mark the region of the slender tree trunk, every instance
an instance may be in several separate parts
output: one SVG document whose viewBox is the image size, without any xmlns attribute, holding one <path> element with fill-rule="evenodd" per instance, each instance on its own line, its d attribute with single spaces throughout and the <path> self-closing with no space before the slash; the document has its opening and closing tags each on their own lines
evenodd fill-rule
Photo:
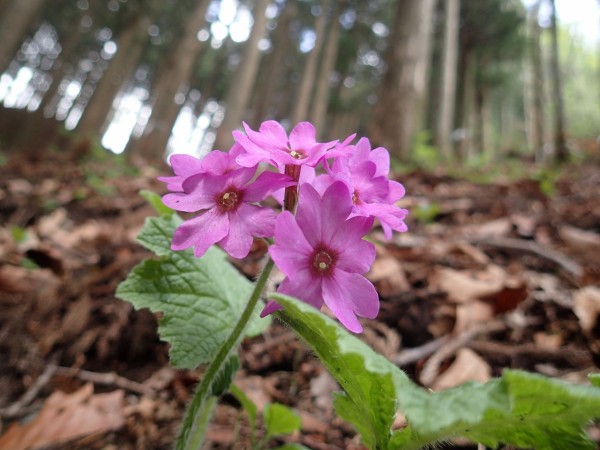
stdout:
<svg viewBox="0 0 600 450">
<path fill-rule="evenodd" d="M 8 67 L 13 57 L 17 51 L 31 23 L 41 10 L 45 0 L 13 0 L 5 9 L 4 13 L 0 19 L 0 74 L 4 72 Z"/>
<path fill-rule="evenodd" d="M 210 0 L 197 0 L 194 10 L 190 14 L 184 25 L 183 33 L 174 50 L 167 55 L 167 59 L 164 64 L 164 69 L 159 75 L 154 87 L 155 99 L 149 120 L 143 134 L 137 142 L 132 145 L 132 152 L 150 159 L 155 159 L 162 156 L 168 142 L 177 114 L 172 114 L 173 109 L 178 110 L 175 98 L 178 92 L 181 92 L 190 78 L 194 63 L 201 47 L 201 43 L 197 37 L 197 33 L 205 23 L 205 16 Z M 170 117 L 165 117 L 171 110 Z"/>
<path fill-rule="evenodd" d="M 565 130 L 565 121 L 562 86 L 562 78 L 560 70 L 558 40 L 558 35 L 555 0 L 551 0 L 552 11 L 551 22 L 552 51 L 551 58 L 551 72 L 553 91 L 555 116 L 554 133 L 555 152 L 554 157 L 555 161 L 559 163 L 567 160 L 569 155 L 566 145 Z"/>
<path fill-rule="evenodd" d="M 292 19 L 297 14 L 297 4 L 289 1 L 285 3 L 284 9 L 281 13 L 273 36 L 272 42 L 274 46 L 273 52 L 269 55 L 267 64 L 264 71 L 264 76 L 259 77 L 259 86 L 254 97 L 254 101 L 255 105 L 253 109 L 254 113 L 252 122 L 254 126 L 258 125 L 262 120 L 271 115 L 275 109 L 276 93 L 278 93 L 281 83 L 284 78 L 285 60 L 286 55 L 290 52 L 292 42 L 289 35 L 289 26 Z"/>
<path fill-rule="evenodd" d="M 260 59 L 260 51 L 258 47 L 258 42 L 265 35 L 267 23 L 266 9 L 269 4 L 270 0 L 257 0 L 254 9 L 254 23 L 248 40 L 245 45 L 240 65 L 237 69 L 226 98 L 226 107 L 224 120 L 217 131 L 217 135 L 215 143 L 216 148 L 227 150 L 233 143 L 231 132 L 235 129 L 240 126 L 250 99 L 257 72 Z"/>
<path fill-rule="evenodd" d="M 340 21 L 340 16 L 345 6 L 345 1 L 343 0 L 336 2 L 331 15 L 331 20 L 328 33 L 327 40 L 324 50 L 318 77 L 317 82 L 316 89 L 312 105 L 310 116 L 312 122 L 315 126 L 321 138 L 323 137 L 325 129 L 325 123 L 330 91 L 330 79 L 336 63 L 339 45 L 341 28 Z"/>
<path fill-rule="evenodd" d="M 458 127 L 455 146 L 458 159 L 462 161 L 472 153 L 473 140 L 474 136 L 473 127 L 473 120 L 474 115 L 472 112 L 475 101 L 474 95 L 475 89 L 473 55 L 465 49 L 461 52 L 459 69 L 458 102 L 456 110 L 457 121 Z"/>
<path fill-rule="evenodd" d="M 460 5 L 460 0 L 446 0 L 445 23 L 445 28 L 443 44 L 442 65 L 441 71 L 439 112 L 437 116 L 437 120 L 435 132 L 435 142 L 438 146 L 444 159 L 448 161 L 453 158 L 451 133 L 454 125 L 454 118 L 456 86 L 458 47 L 458 40 Z"/>
<path fill-rule="evenodd" d="M 435 4 L 434 0 L 405 0 L 398 3 L 392 31 L 385 58 L 388 67 L 381 85 L 379 100 L 375 108 L 371 124 L 371 133 L 375 142 L 388 148 L 394 156 L 404 161 L 408 160 L 416 132 L 421 125 L 431 46 L 431 34 L 433 14 Z"/>
<path fill-rule="evenodd" d="M 71 58 L 81 39 L 83 33 L 83 29 L 81 25 L 81 17 L 77 22 L 75 28 L 67 34 L 63 43 L 61 51 L 57 59 L 51 69 L 50 74 L 51 80 L 48 89 L 44 92 L 43 97 L 38 109 L 45 117 L 51 117 L 54 111 L 46 111 L 46 110 L 57 94 L 60 84 L 67 69 L 70 65 Z M 84 11 L 81 12 L 83 17 Z"/>
<path fill-rule="evenodd" d="M 308 112 L 316 77 L 318 57 L 323 43 L 323 38 L 326 22 L 326 11 L 330 5 L 330 0 L 324 0 L 322 6 L 322 11 L 315 21 L 315 29 L 316 39 L 314 47 L 308 55 L 303 74 L 299 90 L 296 96 L 296 101 L 292 113 L 291 118 L 293 125 L 308 118 Z"/>
<path fill-rule="evenodd" d="M 120 34 L 117 43 L 117 52 L 110 61 L 108 66 L 97 85 L 89 101 L 77 126 L 77 130 L 83 134 L 92 134 L 101 135 L 107 118 L 111 110 L 115 98 L 121 88 L 128 80 L 137 66 L 148 37 L 147 30 L 152 22 L 152 17 L 148 14 L 137 16 L 131 20 Z"/>
<path fill-rule="evenodd" d="M 529 26 L 530 32 L 530 52 L 531 58 L 530 69 L 531 78 L 530 82 L 531 90 L 531 106 L 530 110 L 531 132 L 531 142 L 535 153 L 539 151 L 543 148 L 545 140 L 544 123 L 544 73 L 542 59 L 540 39 L 540 27 L 538 23 L 538 16 L 540 7 L 543 0 L 538 0 L 531 11 L 530 22 Z"/>
</svg>

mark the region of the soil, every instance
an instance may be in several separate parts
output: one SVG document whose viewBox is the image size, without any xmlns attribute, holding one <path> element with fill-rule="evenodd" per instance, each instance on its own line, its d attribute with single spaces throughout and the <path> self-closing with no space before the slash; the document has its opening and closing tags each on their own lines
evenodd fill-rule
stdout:
<svg viewBox="0 0 600 450">
<path fill-rule="evenodd" d="M 87 144 L 68 152 L 46 150 L 43 155 L 15 154 L 4 157 L 0 175 L 0 449 L 14 448 L 5 443 L 8 431 L 34 423 L 42 433 L 28 448 L 109 449 L 171 449 L 186 405 L 203 369 L 180 371 L 169 367 L 167 345 L 157 337 L 157 317 L 146 310 L 137 311 L 115 297 L 115 289 L 135 264 L 152 256 L 134 241 L 146 217 L 155 213 L 138 192 L 143 189 L 166 193 L 156 176 L 169 173 L 166 165 L 131 165 L 123 160 L 91 152 Z M 508 367 L 524 369 L 575 382 L 585 382 L 587 373 L 597 372 L 600 364 L 600 234 L 600 169 L 591 164 L 566 166 L 550 184 L 530 178 L 477 183 L 444 174 L 413 172 L 398 177 L 408 194 L 401 204 L 412 211 L 408 221 L 410 231 L 387 242 L 377 228 L 370 237 L 378 246 L 378 258 L 368 277 L 376 284 L 381 298 L 381 312 L 376 320 L 366 321 L 362 340 L 400 365 L 414 380 L 437 391 L 471 379 L 485 381 Z M 339 389 L 308 349 L 283 325 L 275 323 L 264 335 L 244 341 L 241 353 L 242 366 L 235 381 L 260 408 L 269 401 L 291 406 L 302 416 L 302 432 L 270 442 L 269 449 L 286 442 L 300 443 L 311 449 L 362 449 L 359 437 L 350 426 L 334 416 L 331 393 Z M 205 449 L 248 449 L 250 431 L 247 416 L 233 396 L 226 394 L 218 404 Z M 64 410 L 75 406 L 89 431 L 48 437 Z M 247 259 L 236 264 L 249 278 L 256 276 L 266 248 L 258 242 Z M 455 441 L 455 448 L 476 448 L 473 444 Z M 51 413 L 52 404 L 60 404 L 60 411 Z M 591 428 L 592 436 L 599 439 L 598 429 Z"/>
</svg>

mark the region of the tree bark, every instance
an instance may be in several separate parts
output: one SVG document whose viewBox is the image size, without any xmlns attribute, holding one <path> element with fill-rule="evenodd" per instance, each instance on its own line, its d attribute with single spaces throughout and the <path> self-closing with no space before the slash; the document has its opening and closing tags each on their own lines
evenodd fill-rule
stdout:
<svg viewBox="0 0 600 450">
<path fill-rule="evenodd" d="M 385 58 L 387 69 L 382 82 L 378 102 L 375 108 L 371 124 L 371 133 L 373 141 L 388 148 L 395 157 L 403 161 L 408 160 L 416 132 L 421 125 L 431 46 L 431 34 L 434 5 L 434 0 L 405 0 L 398 3 L 395 17 Z"/>
<path fill-rule="evenodd" d="M 445 14 L 445 28 L 444 32 L 440 88 L 439 112 L 437 116 L 437 121 L 435 131 L 435 142 L 439 148 L 443 158 L 447 161 L 451 160 L 454 156 L 452 150 L 452 132 L 454 125 L 454 118 L 457 68 L 459 19 L 460 9 L 460 0 L 447 0 Z"/>
<path fill-rule="evenodd" d="M 148 38 L 147 29 L 152 23 L 152 8 L 142 16 L 136 16 L 128 23 L 120 34 L 117 43 L 117 52 L 110 61 L 108 66 L 97 85 L 88 103 L 78 124 L 77 129 L 80 133 L 88 135 L 94 134 L 100 136 L 103 131 L 103 127 L 110 112 L 115 98 L 122 87 L 130 78 L 138 63 Z"/>
<path fill-rule="evenodd" d="M 551 0 L 552 11 L 551 20 L 551 36 L 552 40 L 551 53 L 551 72 L 553 91 L 554 109 L 555 113 L 554 134 L 554 139 L 555 149 L 554 158 L 557 163 L 565 162 L 568 158 L 568 150 L 566 146 L 565 129 L 565 121 L 563 97 L 562 86 L 562 78 L 560 70 L 558 40 L 558 35 L 555 0 Z"/>
<path fill-rule="evenodd" d="M 148 159 L 158 159 L 165 150 L 180 107 L 175 101 L 176 94 L 184 88 L 190 77 L 194 63 L 201 47 L 201 43 L 197 38 L 197 33 L 205 23 L 205 16 L 210 0 L 197 0 L 194 10 L 190 12 L 189 16 L 184 26 L 184 30 L 173 51 L 168 54 L 163 66 L 164 70 L 159 74 L 154 87 L 155 99 L 149 120 L 143 134 L 137 142 L 132 145 L 132 153 L 143 156 Z"/>
<path fill-rule="evenodd" d="M 14 0 L 6 7 L 0 20 L 0 74 L 6 71 L 13 57 L 17 51 L 31 23 L 40 11 L 44 3 L 44 0 Z"/>
<path fill-rule="evenodd" d="M 61 51 L 57 59 L 53 65 L 49 74 L 51 79 L 48 89 L 44 92 L 43 97 L 38 109 L 45 117 L 51 117 L 55 111 L 46 111 L 49 105 L 55 97 L 66 70 L 70 65 L 71 58 L 81 39 L 83 31 L 81 24 L 81 17 L 80 17 L 74 29 L 69 31 L 65 38 Z M 81 16 L 85 13 L 83 10 Z"/>
<path fill-rule="evenodd" d="M 540 27 L 538 23 L 538 16 L 540 7 L 543 0 L 538 0 L 531 11 L 529 28 L 530 32 L 530 69 L 531 78 L 530 82 L 531 92 L 530 124 L 531 142 L 534 153 L 540 151 L 544 145 L 545 140 L 544 131 L 544 73 L 542 59 L 540 39 Z"/>
<path fill-rule="evenodd" d="M 218 130 L 215 142 L 215 148 L 227 150 L 233 143 L 231 132 L 240 126 L 246 110 L 252 91 L 258 69 L 260 58 L 260 51 L 258 47 L 259 40 L 264 36 L 267 24 L 266 9 L 269 4 L 270 0 L 257 0 L 254 9 L 254 23 L 249 38 L 245 45 L 240 65 L 237 69 L 226 97 L 226 102 L 225 117 Z"/>
<path fill-rule="evenodd" d="M 345 6 L 345 0 L 342 0 L 336 3 L 331 15 L 331 20 L 326 44 L 324 49 L 315 92 L 310 115 L 311 120 L 316 129 L 320 138 L 324 137 L 327 108 L 329 103 L 330 85 L 330 78 L 336 63 L 339 45 L 341 28 L 340 21 L 340 16 Z"/>
<path fill-rule="evenodd" d="M 285 57 L 290 51 L 292 43 L 289 33 L 289 26 L 292 19 L 297 14 L 297 6 L 295 2 L 285 2 L 284 10 L 280 14 L 272 40 L 274 47 L 273 52 L 267 57 L 268 61 L 264 71 L 264 76 L 259 77 L 259 86 L 254 97 L 253 119 L 252 123 L 255 127 L 268 116 L 272 117 L 276 111 L 280 112 L 281 110 L 276 94 L 280 93 L 281 86 L 285 71 Z"/>
<path fill-rule="evenodd" d="M 322 13 L 316 18 L 315 25 L 315 31 L 316 37 L 315 44 L 308 56 L 305 65 L 299 89 L 296 95 L 295 102 L 291 117 L 292 125 L 308 119 L 308 113 L 316 76 L 318 58 L 323 42 L 323 38 L 326 22 L 326 11 L 330 4 L 330 0 L 325 0 L 322 4 Z"/>
</svg>

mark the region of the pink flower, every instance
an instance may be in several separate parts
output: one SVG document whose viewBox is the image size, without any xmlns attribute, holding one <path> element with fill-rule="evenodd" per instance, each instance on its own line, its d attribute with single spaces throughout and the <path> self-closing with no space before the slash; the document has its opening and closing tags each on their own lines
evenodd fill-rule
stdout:
<svg viewBox="0 0 600 450">
<path fill-rule="evenodd" d="M 316 130 L 310 122 L 299 122 L 291 131 L 289 137 L 282 126 L 278 122 L 270 120 L 262 123 L 258 132 L 254 131 L 245 123 L 243 124 L 247 134 L 235 130 L 233 135 L 237 143 L 243 146 L 247 152 L 237 157 L 237 161 L 241 166 L 251 167 L 261 162 L 272 163 L 281 169 L 284 165 L 306 165 L 312 167 L 316 166 L 324 156 L 327 150 L 335 146 L 338 141 L 320 143 L 316 141 Z"/>
<path fill-rule="evenodd" d="M 393 204 L 405 195 L 404 187 L 400 183 L 388 179 L 389 168 L 390 164 L 389 154 L 385 148 L 381 147 L 372 150 L 368 139 L 362 137 L 356 145 L 343 148 L 339 151 L 335 150 L 329 153 L 337 156 L 327 175 L 319 176 L 315 184 L 321 190 L 329 184 L 335 181 L 342 181 L 348 188 L 351 194 L 354 205 L 352 216 L 374 217 L 378 219 L 383 229 L 386 238 L 390 240 L 393 230 L 403 232 L 407 230 L 404 219 L 409 211 L 397 207 Z"/>
<path fill-rule="evenodd" d="M 158 177 L 158 180 L 167 183 L 167 189 L 173 192 L 183 192 L 182 183 L 190 176 L 202 173 L 209 173 L 217 175 L 221 175 L 230 171 L 242 167 L 234 161 L 239 155 L 245 151 L 240 145 L 236 144 L 227 152 L 216 150 L 209 152 L 202 160 L 186 154 L 174 154 L 168 159 L 176 176 L 166 177 Z"/>
<path fill-rule="evenodd" d="M 347 187 L 342 182 L 336 182 L 327 188 L 322 198 L 310 184 L 301 185 L 297 213 L 295 217 L 288 211 L 282 212 L 275 222 L 275 244 L 270 247 L 269 252 L 275 263 L 286 276 L 277 292 L 296 297 L 320 309 L 324 302 L 345 327 L 354 332 L 362 332 L 362 327 L 356 316 L 375 318 L 379 309 L 379 300 L 375 287 L 361 275 L 368 271 L 375 258 L 375 248 L 372 244 L 362 239 L 372 226 L 373 220 L 360 217 L 348 219 L 353 206 Z M 282 307 L 271 300 L 260 315 L 263 317 Z"/>
<path fill-rule="evenodd" d="M 164 204 L 177 211 L 190 212 L 205 211 L 196 217 L 185 221 L 176 229 L 172 242 L 171 250 L 179 250 L 194 247 L 195 256 L 200 257 L 216 242 L 230 255 L 235 258 L 244 258 L 249 253 L 254 237 L 273 237 L 276 214 L 273 210 L 251 204 L 264 200 L 271 192 L 294 184 L 287 175 L 264 171 L 255 181 L 250 181 L 256 172 L 256 168 L 241 168 L 221 174 L 202 173 L 186 178 L 182 184 L 182 192 L 168 194 L 163 197 Z"/>
</svg>

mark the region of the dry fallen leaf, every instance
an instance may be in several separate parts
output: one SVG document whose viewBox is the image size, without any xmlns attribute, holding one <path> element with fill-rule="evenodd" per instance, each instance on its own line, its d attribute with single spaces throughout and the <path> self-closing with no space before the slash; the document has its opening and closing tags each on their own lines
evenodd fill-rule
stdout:
<svg viewBox="0 0 600 450">
<path fill-rule="evenodd" d="M 487 362 L 483 360 L 480 356 L 473 351 L 467 348 L 463 348 L 458 351 L 455 360 L 447 370 L 439 376 L 431 388 L 437 391 L 454 387 L 469 381 L 487 382 L 491 377 L 491 369 Z"/>
<path fill-rule="evenodd" d="M 596 249 L 600 248 L 600 234 L 565 225 L 559 228 L 559 236 L 568 244 L 578 248 L 589 250 L 591 247 Z"/>
<path fill-rule="evenodd" d="M 432 288 L 442 291 L 447 293 L 450 300 L 460 304 L 490 296 L 497 293 L 503 289 L 507 275 L 503 268 L 496 265 L 489 265 L 485 270 L 476 272 L 472 271 L 459 271 L 445 267 L 438 268 L 432 277 L 430 281 Z"/>
<path fill-rule="evenodd" d="M 377 256 L 370 270 L 366 276 L 369 280 L 375 284 L 380 295 L 385 299 L 409 290 L 410 286 L 408 282 L 403 268 L 399 260 L 383 247 L 377 245 Z"/>
<path fill-rule="evenodd" d="M 587 287 L 580 289 L 573 294 L 573 309 L 579 320 L 582 329 L 586 332 L 590 332 L 594 327 L 597 321 L 598 316 L 600 313 L 600 288 L 593 286 L 587 286 Z"/>
<path fill-rule="evenodd" d="M 489 321 L 494 318 L 494 307 L 488 303 L 480 301 L 474 301 L 458 305 L 456 311 L 456 320 L 453 332 L 455 334 L 459 334 L 473 327 Z"/>
<path fill-rule="evenodd" d="M 59 391 L 54 393 L 48 398 L 39 414 L 30 422 L 24 425 L 16 423 L 12 424 L 4 435 L 0 436 L 0 450 L 31 450 L 38 449 L 51 445 L 58 445 L 65 444 L 71 440 L 93 434 L 117 430 L 125 424 L 124 403 L 124 390 L 118 390 L 105 394 L 93 394 L 93 384 L 87 384 L 79 390 L 69 394 Z"/>
</svg>

